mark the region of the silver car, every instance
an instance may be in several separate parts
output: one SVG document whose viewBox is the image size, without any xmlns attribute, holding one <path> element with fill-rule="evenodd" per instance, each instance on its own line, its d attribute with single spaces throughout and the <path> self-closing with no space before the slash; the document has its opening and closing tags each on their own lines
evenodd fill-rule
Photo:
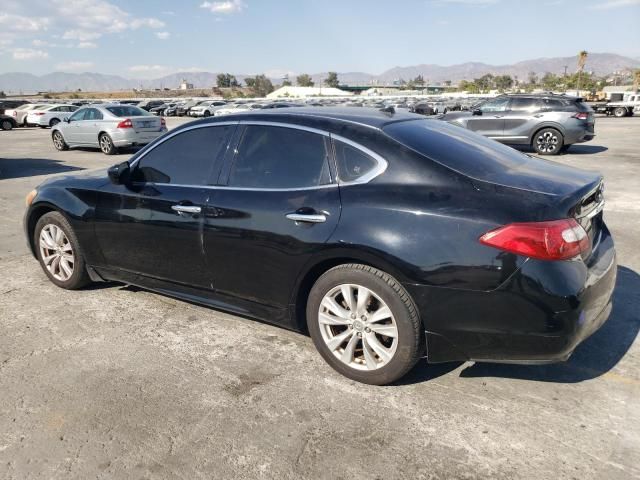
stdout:
<svg viewBox="0 0 640 480">
<path fill-rule="evenodd" d="M 529 145 L 540 155 L 554 155 L 567 151 L 571 145 L 592 140 L 595 136 L 595 120 L 593 110 L 579 98 L 562 95 L 544 94 L 519 94 L 517 95 L 502 95 L 472 107 L 471 112 L 455 112 L 442 115 L 441 119 L 461 126 L 503 143 L 515 145 Z"/>
<path fill-rule="evenodd" d="M 61 150 L 76 147 L 98 147 L 104 154 L 109 155 L 117 153 L 118 148 L 148 144 L 167 131 L 165 120 L 135 106 L 123 104 L 102 104 L 83 107 L 64 120 L 53 127 L 52 134 L 53 143 L 56 149 Z"/>
</svg>

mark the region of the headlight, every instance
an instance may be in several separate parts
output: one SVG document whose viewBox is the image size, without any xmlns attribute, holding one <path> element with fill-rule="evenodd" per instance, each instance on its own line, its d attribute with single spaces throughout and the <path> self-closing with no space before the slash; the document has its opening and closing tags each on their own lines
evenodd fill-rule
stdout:
<svg viewBox="0 0 640 480">
<path fill-rule="evenodd" d="M 28 207 L 32 204 L 33 200 L 37 194 L 37 190 L 35 189 L 28 193 L 28 194 L 26 197 L 25 202 L 27 207 Z"/>
</svg>

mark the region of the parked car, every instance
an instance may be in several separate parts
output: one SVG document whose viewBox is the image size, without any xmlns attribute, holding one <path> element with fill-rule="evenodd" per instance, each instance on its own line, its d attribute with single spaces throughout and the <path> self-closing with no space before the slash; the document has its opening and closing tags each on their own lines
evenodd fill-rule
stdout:
<svg viewBox="0 0 640 480">
<path fill-rule="evenodd" d="M 179 103 L 174 103 L 169 105 L 165 110 L 164 112 L 164 116 L 177 116 L 177 113 L 178 107 L 183 107 L 185 104 L 185 102 L 177 102 Z"/>
<path fill-rule="evenodd" d="M 176 116 L 188 116 L 191 108 L 199 104 L 200 102 L 194 100 L 190 100 L 188 101 L 183 103 L 176 106 Z"/>
<path fill-rule="evenodd" d="M 137 104 L 138 107 L 146 111 L 150 111 L 153 108 L 158 107 L 166 103 L 162 100 L 144 100 Z"/>
<path fill-rule="evenodd" d="M 41 128 L 52 127 L 69 117 L 70 114 L 76 111 L 79 107 L 72 105 L 55 105 L 43 105 L 28 111 L 26 121 L 27 125 L 36 126 L 40 126 Z"/>
<path fill-rule="evenodd" d="M 220 100 L 207 100 L 199 103 L 195 106 L 191 107 L 188 112 L 189 116 L 200 117 L 208 117 L 214 115 L 216 110 L 226 106 L 227 102 Z"/>
<path fill-rule="evenodd" d="M 58 177 L 47 180 L 28 195 L 24 227 L 32 251 L 50 280 L 61 288 L 78 289 L 92 281 L 120 281 L 309 333 L 323 358 L 344 376 L 366 383 L 385 384 L 401 378 L 424 354 L 429 362 L 475 360 L 540 364 L 567 359 L 579 344 L 602 325 L 609 315 L 617 268 L 613 240 L 603 220 L 603 187 L 600 175 L 536 158 L 447 123 L 406 113 L 324 107 L 258 111 L 184 124 L 102 174 Z"/>
<path fill-rule="evenodd" d="M 593 111 L 581 98 L 558 95 L 502 95 L 475 105 L 470 112 L 454 112 L 443 115 L 442 120 L 448 121 L 503 143 L 518 145 L 531 145 L 539 155 L 555 155 L 568 150 L 572 144 L 590 141 L 595 137 L 595 119 Z"/>
<path fill-rule="evenodd" d="M 14 109 L 22 105 L 27 104 L 30 102 L 26 100 L 8 100 L 4 99 L 6 100 L 0 100 L 0 114 L 6 114 L 6 110 L 13 109 Z"/>
<path fill-rule="evenodd" d="M 6 110 L 5 115 L 11 116 L 15 121 L 17 125 L 27 126 L 27 116 L 29 112 L 35 108 L 45 105 L 41 104 L 27 103 L 29 104 L 24 104 L 13 109 Z"/>
<path fill-rule="evenodd" d="M 175 102 L 173 103 L 164 103 L 161 105 L 150 109 L 149 112 L 155 115 L 162 116 L 164 116 L 167 109 L 175 107 L 176 103 Z"/>
<path fill-rule="evenodd" d="M 421 102 L 414 104 L 411 108 L 411 112 L 413 112 L 422 115 L 433 115 L 436 113 L 435 110 L 432 105 L 431 105 L 427 102 Z"/>
<path fill-rule="evenodd" d="M 0 114 L 0 129 L 5 130 L 11 130 L 16 127 L 17 127 L 17 123 L 13 117 L 4 114 Z"/>
<path fill-rule="evenodd" d="M 53 127 L 52 140 L 56 150 L 64 150 L 75 147 L 97 147 L 106 155 L 117 154 L 118 148 L 125 147 L 146 145 L 165 133 L 167 130 L 164 118 L 159 118 L 135 106 L 122 104 L 104 104 L 84 107 L 78 110 L 65 121 Z"/>
</svg>

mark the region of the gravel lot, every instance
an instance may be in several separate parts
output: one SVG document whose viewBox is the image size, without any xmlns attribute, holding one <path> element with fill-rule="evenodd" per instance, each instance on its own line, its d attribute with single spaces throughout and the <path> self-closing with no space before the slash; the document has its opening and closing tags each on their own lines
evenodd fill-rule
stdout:
<svg viewBox="0 0 640 480">
<path fill-rule="evenodd" d="M 597 118 L 596 139 L 554 160 L 603 173 L 606 180 L 606 219 L 616 239 L 620 265 L 613 315 L 603 328 L 584 343 L 567 363 L 541 367 L 461 363 L 428 366 L 422 361 L 399 386 L 375 387 L 357 384 L 334 373 L 316 353 L 309 337 L 123 285 L 102 285 L 79 292 L 63 291 L 49 282 L 27 250 L 21 226 L 25 194 L 48 176 L 94 169 L 124 160 L 128 156 L 108 157 L 89 149 L 57 153 L 50 142 L 50 130 L 22 129 L 0 133 L 0 425 L 0 478 L 133 478 L 137 479 L 258 478 L 363 478 L 624 479 L 640 477 L 640 253 L 640 118 Z M 169 119 L 170 127 L 181 120 Z"/>
</svg>

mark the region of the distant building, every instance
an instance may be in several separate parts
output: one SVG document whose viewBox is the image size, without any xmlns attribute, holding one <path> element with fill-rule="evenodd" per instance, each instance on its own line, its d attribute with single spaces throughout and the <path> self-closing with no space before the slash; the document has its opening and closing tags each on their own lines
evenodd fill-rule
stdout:
<svg viewBox="0 0 640 480">
<path fill-rule="evenodd" d="M 180 90 L 189 90 L 194 89 L 194 85 L 192 83 L 188 83 L 186 79 L 183 79 L 179 87 Z"/>
<path fill-rule="evenodd" d="M 284 86 L 267 95 L 267 98 L 273 99 L 274 98 L 302 98 L 318 96 L 345 97 L 353 95 L 353 93 L 344 91 L 337 88 L 329 87 L 311 87 L 289 86 Z"/>
</svg>

